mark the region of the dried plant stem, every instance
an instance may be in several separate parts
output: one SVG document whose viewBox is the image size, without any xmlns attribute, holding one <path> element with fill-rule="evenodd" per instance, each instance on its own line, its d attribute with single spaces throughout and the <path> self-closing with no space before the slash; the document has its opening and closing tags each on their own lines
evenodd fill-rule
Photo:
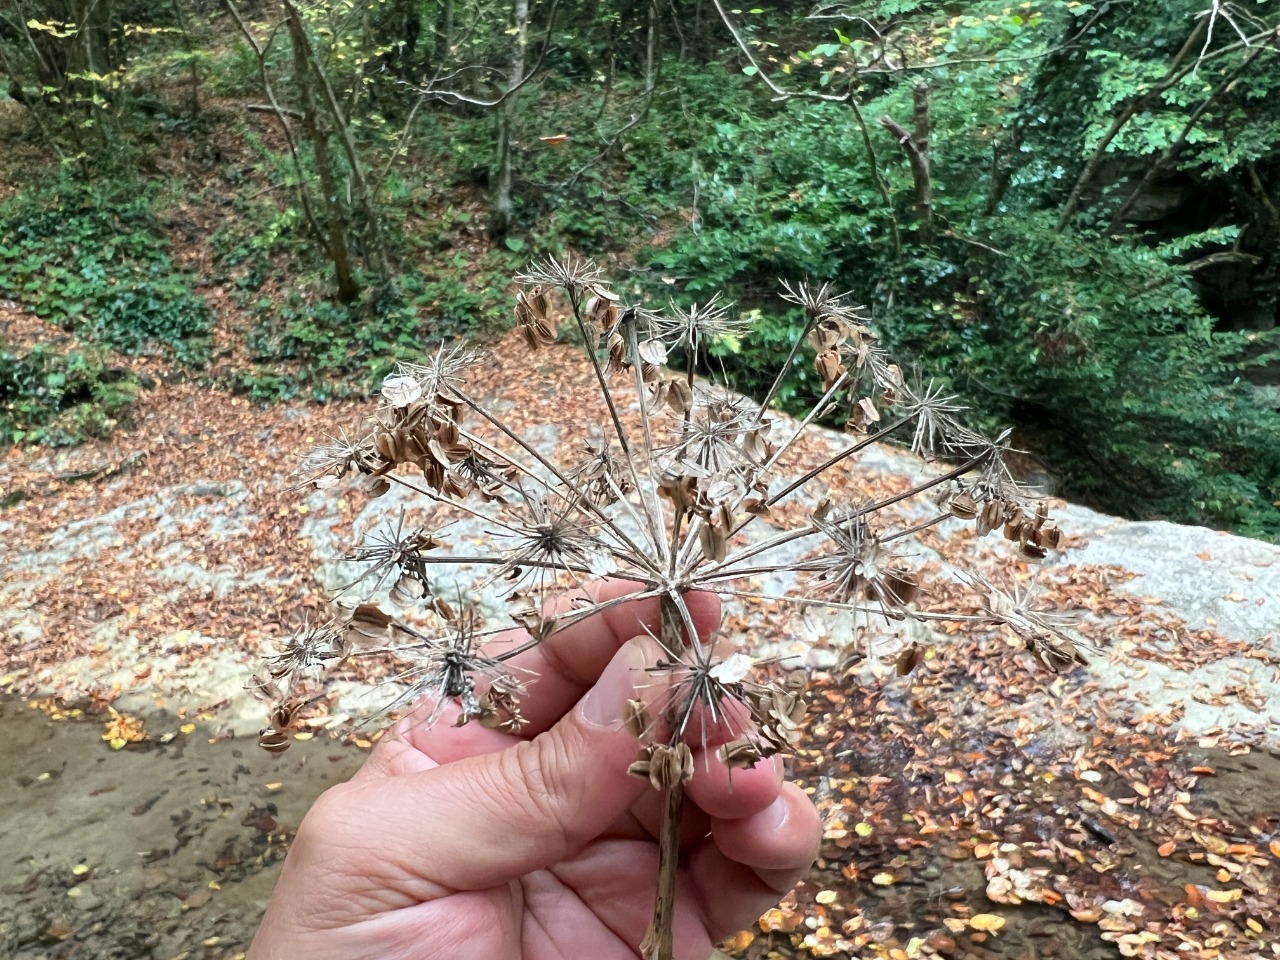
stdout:
<svg viewBox="0 0 1280 960">
<path fill-rule="evenodd" d="M 943 513 L 919 522 L 903 529 L 880 537 L 881 543 L 885 543 L 915 534 L 951 518 L 951 513 Z"/>
<path fill-rule="evenodd" d="M 667 785 L 662 823 L 659 839 L 659 870 L 653 920 L 640 946 L 641 953 L 648 960 L 674 960 L 674 920 L 684 795 L 684 783 L 679 778 Z M 668 592 L 662 596 L 660 605 L 661 643 L 668 651 L 677 652 L 681 649 L 686 607 L 682 600 Z M 690 626 L 689 641 L 693 644 L 698 643 L 698 638 Z M 684 723 L 677 723 L 674 728 L 679 731 Z"/>
<path fill-rule="evenodd" d="M 640 410 L 645 445 L 646 463 L 654 463 L 654 449 L 649 411 L 647 407 L 647 390 L 643 380 L 643 365 L 639 355 L 638 337 L 634 320 L 623 323 L 626 335 L 628 353 L 632 361 L 637 399 Z M 663 560 L 672 559 L 677 537 L 673 534 L 672 545 L 668 548 L 661 532 L 663 515 L 660 501 L 655 492 L 650 491 L 651 502 L 645 501 L 645 488 L 639 486 L 637 480 L 637 489 L 645 515 L 653 533 L 655 547 L 663 552 Z"/>
<path fill-rule="evenodd" d="M 902 416 L 875 433 L 868 436 L 837 453 L 820 465 L 807 471 L 776 494 L 771 495 L 765 502 L 765 506 L 772 506 L 817 476 L 873 443 L 882 442 L 887 434 L 912 421 L 910 416 Z"/>
<path fill-rule="evenodd" d="M 810 409 L 791 434 L 769 458 L 761 468 L 762 474 L 771 469 L 790 448 L 805 432 L 808 427 L 819 415 L 825 411 L 831 400 L 843 386 L 850 382 L 849 375 L 847 371 L 840 375 L 832 385 Z"/>
<path fill-rule="evenodd" d="M 666 792 L 663 818 L 659 842 L 659 875 L 653 922 L 640 946 L 641 952 L 647 960 L 674 960 L 673 934 L 681 824 L 685 791 L 683 783 L 675 782 Z"/>
<path fill-rule="evenodd" d="M 753 427 L 759 426 L 777 394 L 800 348 L 806 340 L 813 327 L 813 317 L 806 319 L 805 325 L 791 346 L 790 350 L 769 389 L 759 404 Z"/>
</svg>

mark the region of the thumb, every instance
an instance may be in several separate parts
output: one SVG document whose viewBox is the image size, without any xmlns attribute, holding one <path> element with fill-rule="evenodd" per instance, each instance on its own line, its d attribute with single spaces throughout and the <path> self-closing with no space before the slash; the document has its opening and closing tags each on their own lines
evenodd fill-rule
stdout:
<svg viewBox="0 0 1280 960">
<path fill-rule="evenodd" d="M 644 668 L 653 664 L 657 649 L 653 639 L 640 636 L 623 645 L 582 700 L 546 732 L 499 752 L 473 756 L 429 770 L 360 784 L 359 795 L 338 800 L 358 806 L 358 822 L 366 823 L 373 836 L 362 833 L 360 848 L 377 866 L 383 884 L 399 875 L 418 901 L 452 891 L 489 888 L 565 859 L 606 831 L 650 787 L 626 770 L 636 758 L 640 742 L 623 725 L 624 702 L 638 696 L 637 687 L 652 687 Z"/>
</svg>

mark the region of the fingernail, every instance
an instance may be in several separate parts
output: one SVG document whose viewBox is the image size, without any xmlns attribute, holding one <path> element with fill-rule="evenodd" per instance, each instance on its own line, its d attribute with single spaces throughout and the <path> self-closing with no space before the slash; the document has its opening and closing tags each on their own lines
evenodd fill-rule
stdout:
<svg viewBox="0 0 1280 960">
<path fill-rule="evenodd" d="M 591 726 L 615 731 L 623 726 L 624 706 L 627 700 L 637 698 L 636 685 L 644 682 L 643 668 L 648 666 L 647 654 L 642 644 L 636 640 L 631 640 L 616 653 L 595 684 L 580 702 L 579 715 L 583 722 Z"/>
<path fill-rule="evenodd" d="M 764 811 L 764 815 L 769 826 L 774 829 L 779 829 L 784 824 L 788 817 L 789 813 L 789 806 L 783 796 L 779 795 L 768 808 Z"/>
</svg>

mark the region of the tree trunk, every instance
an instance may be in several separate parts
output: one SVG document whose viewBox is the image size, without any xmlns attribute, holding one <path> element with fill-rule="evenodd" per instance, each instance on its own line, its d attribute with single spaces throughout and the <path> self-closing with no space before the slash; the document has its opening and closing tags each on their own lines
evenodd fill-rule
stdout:
<svg viewBox="0 0 1280 960">
<path fill-rule="evenodd" d="M 294 77 L 303 111 L 302 126 L 312 145 L 315 163 L 327 211 L 327 245 L 334 268 L 339 299 L 345 303 L 351 303 L 358 297 L 359 287 L 354 278 L 347 241 L 347 226 L 346 217 L 327 150 L 328 140 L 318 123 L 316 99 L 311 80 L 309 46 L 302 21 L 292 4 L 286 4 L 286 24 L 290 35 L 294 58 Z"/>
<path fill-rule="evenodd" d="M 290 32 L 295 41 L 295 49 L 301 48 L 302 60 L 297 69 L 307 69 L 306 87 L 310 90 L 312 76 L 318 82 L 321 96 L 329 111 L 332 121 L 338 132 L 338 139 L 346 158 L 363 222 L 362 233 L 367 251 L 367 265 L 386 280 L 389 276 L 380 218 L 374 206 L 361 159 L 345 115 L 338 101 L 336 93 L 313 50 L 300 15 L 290 0 L 285 0 L 284 7 L 290 26 Z M 307 113 L 312 113 L 312 106 L 308 104 Z"/>
<path fill-rule="evenodd" d="M 645 82 L 646 112 L 654 94 L 658 81 L 659 63 L 658 59 L 659 47 L 660 12 L 657 0 L 650 0 L 648 15 L 648 22 L 646 42 Z"/>
<path fill-rule="evenodd" d="M 454 41 L 454 0 L 442 0 L 441 10 L 437 24 L 437 47 L 435 58 L 437 65 L 444 63 L 449 58 Z"/>
<path fill-rule="evenodd" d="M 508 94 L 499 107 L 497 115 L 497 146 L 496 169 L 491 195 L 489 234 L 492 239 L 499 239 L 507 235 L 511 229 L 514 211 L 512 193 L 513 183 L 511 134 L 517 106 L 518 94 L 515 90 L 524 78 L 528 33 L 529 0 L 514 0 L 515 45 L 508 75 Z"/>
</svg>

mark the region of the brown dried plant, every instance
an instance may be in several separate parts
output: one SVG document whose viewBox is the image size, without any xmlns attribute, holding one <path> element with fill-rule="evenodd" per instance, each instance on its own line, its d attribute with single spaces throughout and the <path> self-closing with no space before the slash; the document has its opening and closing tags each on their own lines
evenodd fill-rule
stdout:
<svg viewBox="0 0 1280 960">
<path fill-rule="evenodd" d="M 640 583 L 636 597 L 660 598 L 662 658 L 649 669 L 666 692 L 651 708 L 635 700 L 625 720 L 644 744 L 632 770 L 666 795 L 655 917 L 641 950 L 645 957 L 669 960 L 684 784 L 697 775 L 688 741 L 716 733 L 727 765 L 747 767 L 796 743 L 804 713 L 804 672 L 755 663 L 739 637 L 700 636 L 684 597 L 695 590 L 725 597 L 776 600 L 853 615 L 852 644 L 868 646 L 875 631 L 910 620 L 968 620 L 1008 626 L 1038 661 L 1055 670 L 1080 658 L 1057 619 L 1035 612 L 1023 593 L 1006 594 L 979 577 L 964 581 L 979 591 L 978 614 L 925 612 L 917 602 L 927 585 L 903 548 L 912 535 L 947 520 L 972 521 L 980 535 L 998 529 L 1030 561 L 1062 546 L 1061 532 L 1009 473 L 1007 439 L 987 440 L 962 426 L 960 405 L 936 387 L 913 387 L 880 347 L 865 311 L 825 285 L 786 287 L 785 294 L 807 317 L 769 392 L 755 405 L 694 372 L 717 338 L 750 334 L 722 301 L 658 312 L 621 302 L 589 261 L 548 259 L 517 278 L 516 324 L 530 352 L 551 345 L 567 324 L 582 347 L 599 391 L 600 425 L 560 425 L 572 438 L 553 456 L 508 425 L 490 401 L 468 390 L 468 373 L 483 357 L 471 349 L 442 347 L 421 364 L 403 365 L 382 384 L 380 406 L 353 435 L 342 434 L 313 451 L 303 463 L 303 483 L 322 489 L 350 481 L 374 497 L 399 484 L 448 514 L 479 520 L 490 533 L 479 549 L 449 547 L 449 529 L 407 525 L 405 513 L 346 558 L 364 566 L 343 595 L 360 586 L 375 594 L 388 580 L 396 615 L 365 598 L 340 603 L 333 622 L 308 628 L 269 660 L 255 687 L 271 707 L 262 745 L 279 750 L 314 684 L 351 659 L 378 658 L 391 664 L 394 710 L 427 698 L 430 721 L 451 701 L 460 707 L 459 721 L 518 730 L 520 697 L 530 681 L 510 668 L 511 659 L 565 627 L 622 600 L 551 605 L 565 587 L 606 575 Z M 854 470 L 861 450 L 894 439 L 944 469 L 889 498 L 839 504 L 824 497 L 796 523 L 797 510 L 773 508 L 836 473 Z M 818 466 L 788 476 L 783 461 L 814 421 L 843 413 L 852 439 Z M 433 572 L 442 566 L 472 565 L 487 570 L 479 591 L 501 599 L 507 613 L 486 623 L 478 607 L 436 594 Z M 770 412 L 787 369 L 812 363 L 823 385 L 823 394 L 799 422 Z M 487 653 L 486 642 L 514 624 L 527 630 L 528 639 Z M 896 655 L 900 674 L 919 662 L 920 649 L 914 643 Z M 924 519 L 895 522 L 895 505 L 920 504 Z M 774 593 L 755 585 L 781 579 L 795 588 Z M 684 358 L 682 373 L 668 365 L 674 355 Z"/>
</svg>

